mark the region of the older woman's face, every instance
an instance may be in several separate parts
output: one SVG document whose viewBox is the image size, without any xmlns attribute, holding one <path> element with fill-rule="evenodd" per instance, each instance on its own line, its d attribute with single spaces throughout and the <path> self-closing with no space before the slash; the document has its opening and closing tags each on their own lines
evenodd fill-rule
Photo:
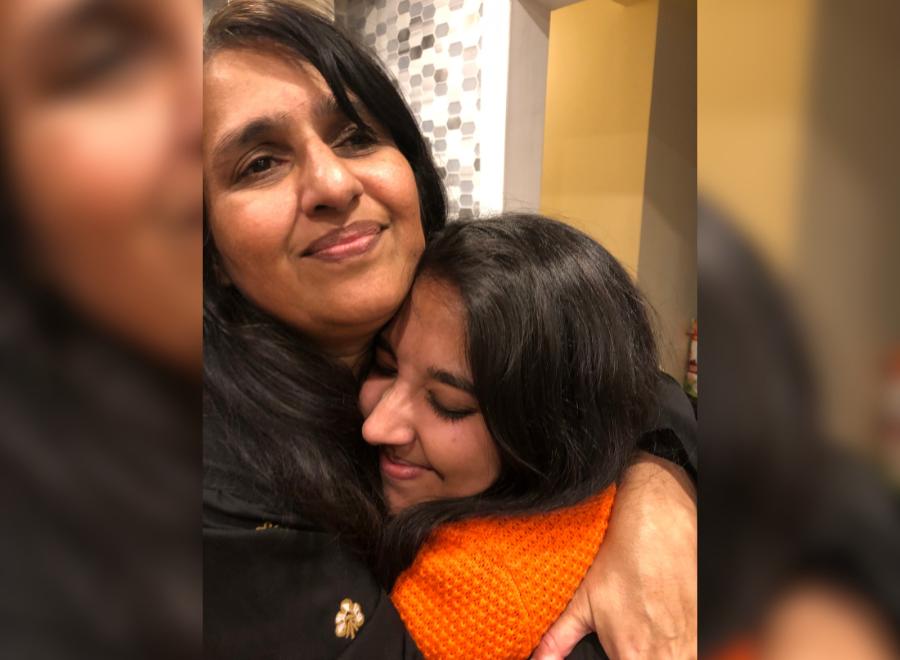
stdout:
<svg viewBox="0 0 900 660">
<path fill-rule="evenodd" d="M 396 312 L 410 288 L 415 265 L 424 247 L 417 190 L 411 166 L 387 134 L 359 109 L 376 132 L 372 133 L 355 125 L 337 108 L 332 93 L 319 73 L 311 66 L 275 54 L 226 49 L 214 55 L 205 66 L 204 127 L 204 168 L 209 224 L 224 267 L 220 275 L 261 308 L 301 331 L 323 348 L 339 356 L 346 345 L 362 339 L 366 341 Z"/>
<path fill-rule="evenodd" d="M 4 99 L 3 130 L 9 163 L 7 171 L 28 248 L 28 263 L 41 281 L 58 294 L 80 315 L 159 359 L 183 368 L 198 369 L 201 358 L 202 240 L 201 151 L 200 4 L 175 0 L 136 0 L 128 3 L 99 0 L 30 0 L 0 3 L 0 82 Z"/>
</svg>

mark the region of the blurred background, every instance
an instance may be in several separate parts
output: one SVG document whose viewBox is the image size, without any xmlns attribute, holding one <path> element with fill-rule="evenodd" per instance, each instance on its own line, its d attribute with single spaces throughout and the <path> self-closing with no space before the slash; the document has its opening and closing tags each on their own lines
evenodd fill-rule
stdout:
<svg viewBox="0 0 900 660">
<path fill-rule="evenodd" d="M 0 3 L 0 130 L 3 166 L 0 170 L 0 525 L 0 658 L 198 657 L 200 650 L 202 564 L 199 544 L 202 188 L 201 173 L 201 6 L 185 0 L 33 0 Z"/>
<path fill-rule="evenodd" d="M 415 111 L 445 177 L 453 213 L 467 218 L 508 209 L 535 209 L 567 220 L 602 241 L 635 276 L 656 312 L 664 369 L 696 394 L 697 316 L 703 319 L 700 500 L 700 655 L 719 658 L 900 657 L 900 541 L 898 501 L 900 482 L 900 233 L 898 44 L 899 5 L 890 0 L 580 0 L 319 0 L 321 6 L 383 58 Z M 201 39 L 203 15 L 223 3 L 188 0 L 29 0 L 0 7 L 0 156 L 0 516 L 6 532 L 0 542 L 0 657 L 197 657 L 200 653 L 202 571 L 199 538 L 201 304 Z"/>
<path fill-rule="evenodd" d="M 900 94 L 895 73 L 900 4 L 877 0 L 850 3 L 819 0 L 699 0 L 697 90 L 700 310 L 703 326 L 704 399 L 701 407 L 700 552 L 700 614 L 701 656 L 730 658 L 900 657 L 900 497 L 898 354 L 900 190 L 897 186 Z"/>
</svg>

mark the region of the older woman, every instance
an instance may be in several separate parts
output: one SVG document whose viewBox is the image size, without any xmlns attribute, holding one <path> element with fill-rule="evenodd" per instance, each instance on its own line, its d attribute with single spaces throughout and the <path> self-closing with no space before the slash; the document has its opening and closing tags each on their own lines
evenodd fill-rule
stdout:
<svg viewBox="0 0 900 660">
<path fill-rule="evenodd" d="M 400 657 L 417 653 L 386 596 L 365 565 L 383 515 L 375 457 L 360 439 L 361 418 L 356 405 L 359 373 L 368 362 L 374 335 L 397 312 L 410 289 L 415 266 L 429 236 L 445 222 L 442 185 L 411 113 L 380 66 L 324 19 L 285 0 L 236 0 L 212 18 L 206 36 L 204 146 L 207 238 L 204 275 L 205 463 L 205 646 L 209 652 L 230 657 Z M 565 654 L 592 623 L 611 655 L 625 657 L 637 647 L 658 658 L 664 651 L 681 658 L 695 645 L 693 592 L 695 512 L 674 468 L 648 457 L 625 474 L 605 545 L 594 564 L 605 580 L 583 584 L 570 613 L 550 631 L 546 646 Z M 691 566 L 661 592 L 647 583 L 686 562 Z M 653 441 L 672 437 L 663 431 Z"/>
</svg>

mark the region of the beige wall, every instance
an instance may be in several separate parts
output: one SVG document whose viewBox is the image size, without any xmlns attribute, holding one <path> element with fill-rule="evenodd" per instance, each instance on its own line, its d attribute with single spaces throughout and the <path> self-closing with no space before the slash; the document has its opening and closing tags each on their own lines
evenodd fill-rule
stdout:
<svg viewBox="0 0 900 660">
<path fill-rule="evenodd" d="M 812 44 L 816 0 L 760 0 L 749 3 L 742 0 L 698 0 L 698 125 L 697 156 L 700 193 L 725 210 L 779 271 L 791 270 L 794 254 L 803 170 L 802 165 L 809 99 Z"/>
<path fill-rule="evenodd" d="M 586 0 L 555 11 L 551 15 L 546 112 L 541 190 L 541 212 L 567 220 L 599 240 L 636 276 L 638 269 L 645 172 L 658 5 L 658 0 L 644 0 L 628 7 L 609 0 Z"/>
<path fill-rule="evenodd" d="M 897 274 L 888 272 L 884 265 L 900 263 L 889 231 L 898 227 L 895 132 L 883 131 L 895 123 L 900 100 L 892 81 L 897 54 L 896 24 L 900 9 L 896 2 L 843 3 L 820 0 L 700 0 L 698 51 L 698 184 L 702 195 L 715 203 L 754 245 L 774 271 L 799 322 L 803 346 L 811 358 L 828 434 L 864 445 L 877 438 L 886 356 L 900 322 L 889 315 L 896 302 Z"/>
<path fill-rule="evenodd" d="M 696 273 L 696 16 L 694 0 L 640 0 L 624 3 L 607 0 L 586 0 L 551 13 L 548 78 L 541 202 L 542 212 L 559 217 L 586 231 L 609 249 L 633 275 L 653 308 L 662 368 L 680 381 L 685 374 L 690 322 L 697 314 Z"/>
<path fill-rule="evenodd" d="M 638 284 L 653 307 L 662 368 L 680 381 L 685 377 L 689 343 L 687 333 L 693 319 L 697 317 L 697 257 L 696 70 L 696 5 L 694 0 L 660 0 L 648 142 L 638 268 Z"/>
</svg>

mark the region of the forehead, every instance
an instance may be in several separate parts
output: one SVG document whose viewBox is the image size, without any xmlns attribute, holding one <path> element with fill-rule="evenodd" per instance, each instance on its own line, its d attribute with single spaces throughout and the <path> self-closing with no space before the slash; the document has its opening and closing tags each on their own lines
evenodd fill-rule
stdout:
<svg viewBox="0 0 900 660">
<path fill-rule="evenodd" d="M 204 126 L 215 130 L 229 131 L 247 117 L 276 112 L 290 112 L 302 116 L 307 113 L 311 115 L 317 101 L 331 96 L 331 92 L 321 74 L 309 64 L 279 53 L 242 49 L 226 49 L 216 53 L 209 58 L 204 67 Z"/>
<path fill-rule="evenodd" d="M 389 329 L 389 335 L 395 346 L 401 342 L 408 344 L 414 355 L 431 357 L 435 355 L 442 355 L 461 363 L 465 360 L 466 324 L 466 316 L 461 297 L 455 287 L 428 277 L 420 277 L 415 282 L 411 293 Z"/>
</svg>

